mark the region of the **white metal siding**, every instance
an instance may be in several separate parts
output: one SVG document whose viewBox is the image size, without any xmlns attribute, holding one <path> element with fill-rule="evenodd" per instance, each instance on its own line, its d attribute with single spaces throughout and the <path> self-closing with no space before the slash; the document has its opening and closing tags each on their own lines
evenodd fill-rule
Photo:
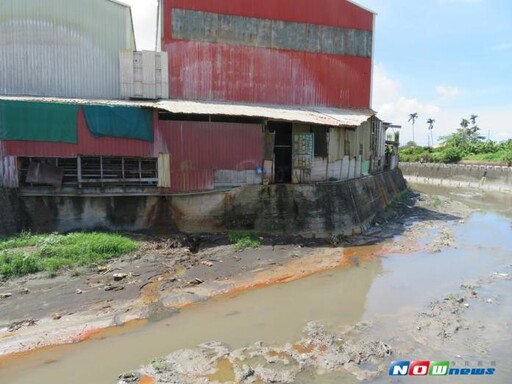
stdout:
<svg viewBox="0 0 512 384">
<path fill-rule="evenodd" d="M 119 73 L 119 50 L 124 49 L 136 49 L 129 7 L 107 0 L 1 0 L 0 5 L 0 94 L 9 95 L 26 95 L 60 97 L 93 98 L 118 98 L 120 94 Z"/>
<path fill-rule="evenodd" d="M 135 52 L 128 50 L 122 50 L 119 55 L 120 73 L 121 97 L 126 98 L 151 99 L 167 99 L 169 94 L 168 71 L 168 56 L 166 52 L 143 51 Z"/>
</svg>

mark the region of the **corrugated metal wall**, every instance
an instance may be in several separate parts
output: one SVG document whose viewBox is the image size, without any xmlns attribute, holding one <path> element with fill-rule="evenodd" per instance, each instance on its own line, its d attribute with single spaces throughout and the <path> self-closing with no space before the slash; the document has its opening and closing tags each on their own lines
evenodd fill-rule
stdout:
<svg viewBox="0 0 512 384">
<path fill-rule="evenodd" d="M 17 158 L 12 156 L 2 157 L 0 155 L 0 187 L 9 188 L 17 188 L 19 185 L 17 163 Z M 1 141 L 0 144 L 1 147 Z"/>
<path fill-rule="evenodd" d="M 163 47 L 169 54 L 170 98 L 206 100 L 219 100 L 292 105 L 310 105 L 357 108 L 369 108 L 370 99 L 372 59 L 364 54 L 348 54 L 352 52 L 367 52 L 354 48 L 360 46 L 369 48 L 368 35 L 359 31 L 373 32 L 373 14 L 344 0 L 322 0 L 318 3 L 307 0 L 239 0 L 235 2 L 227 0 L 164 0 L 164 26 Z M 235 15 L 250 18 L 251 24 L 262 27 L 254 33 L 245 33 L 246 23 L 240 18 L 228 19 L 231 27 L 226 29 L 223 25 L 202 25 L 193 29 L 179 30 L 172 25 L 173 8 L 213 13 L 219 15 L 204 18 L 210 21 L 226 22 L 220 15 Z M 264 36 L 273 36 L 265 27 L 288 31 L 277 48 Z M 339 42 L 332 42 L 332 30 L 326 27 L 342 28 L 347 31 Z M 306 37 L 291 33 L 295 29 L 323 35 L 311 40 Z M 177 12 L 192 17 L 203 17 L 201 13 Z M 346 55 L 332 55 L 333 47 L 337 51 L 347 51 Z M 218 43 L 212 42 L 212 34 L 218 33 Z M 243 40 L 238 44 L 232 40 L 237 36 Z M 310 27 L 302 24 L 319 25 L 327 28 Z M 275 20 L 285 21 L 276 24 Z M 234 36 L 225 36 L 227 32 Z M 255 21 L 255 17 L 263 21 Z"/>
<path fill-rule="evenodd" d="M 162 150 L 166 147 L 171 156 L 171 189 L 176 192 L 185 191 L 210 190 L 214 188 L 214 171 L 219 170 L 235 170 L 240 171 L 253 170 L 262 165 L 264 153 L 264 135 L 261 125 L 251 124 L 167 121 L 160 121 L 159 133 L 155 135 L 155 148 Z"/>
<path fill-rule="evenodd" d="M 119 69 L 119 49 L 135 49 L 135 42 L 129 8 L 108 0 L 1 0 L 0 5 L 0 94 L 71 97 L 84 98 L 120 98 Z"/>
<path fill-rule="evenodd" d="M 92 136 L 87 127 L 81 108 L 78 114 L 77 128 L 78 132 L 78 144 L 23 141 L 0 141 L 0 158 L 16 157 L 75 157 L 79 155 L 98 156 L 153 157 L 163 158 L 162 154 L 170 154 L 170 179 L 171 190 L 177 192 L 208 190 L 213 189 L 215 184 L 215 171 L 222 170 L 245 171 L 253 170 L 262 165 L 264 154 L 264 134 L 261 125 L 252 124 L 194 122 L 158 121 L 155 111 L 155 142 L 151 143 L 140 140 L 104 137 L 100 138 Z M 161 164 L 163 168 L 169 169 L 167 165 Z"/>
</svg>

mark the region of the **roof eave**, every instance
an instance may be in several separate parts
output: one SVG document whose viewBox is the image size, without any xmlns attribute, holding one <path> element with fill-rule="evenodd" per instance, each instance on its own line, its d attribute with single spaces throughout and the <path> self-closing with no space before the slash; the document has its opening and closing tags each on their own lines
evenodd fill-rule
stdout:
<svg viewBox="0 0 512 384">
<path fill-rule="evenodd" d="M 362 6 L 356 2 L 351 0 L 345 0 L 348 2 L 368 12 L 374 14 L 372 15 L 377 15 L 377 12 L 374 11 L 366 7 Z"/>
</svg>

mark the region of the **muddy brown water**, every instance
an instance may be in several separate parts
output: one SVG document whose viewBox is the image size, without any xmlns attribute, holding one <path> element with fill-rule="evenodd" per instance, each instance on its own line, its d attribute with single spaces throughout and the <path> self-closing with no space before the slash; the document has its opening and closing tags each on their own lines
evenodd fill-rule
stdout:
<svg viewBox="0 0 512 384">
<path fill-rule="evenodd" d="M 279 345 L 299 339 L 304 325 L 310 321 L 319 321 L 336 330 L 353 325 L 363 320 L 373 322 L 375 332 L 385 340 L 387 335 L 392 335 L 395 343 L 400 342 L 400 328 L 414 323 L 414 316 L 432 301 L 452 292 L 460 293 L 460 283 L 478 279 L 509 268 L 512 263 L 512 227 L 510 219 L 491 212 L 474 213 L 463 225 L 457 222 L 449 223 L 456 238 L 456 246 L 435 254 L 387 255 L 356 266 L 332 270 L 297 281 L 245 292 L 234 296 L 217 298 L 185 309 L 170 318 L 136 327 L 119 328 L 105 333 L 100 337 L 79 344 L 57 347 L 27 354 L 22 357 L 0 365 L 0 383 L 21 384 L 39 384 L 62 383 L 88 384 L 115 383 L 119 373 L 131 370 L 178 349 L 190 348 L 207 341 L 220 341 L 236 348 L 258 341 Z M 512 301 L 509 281 L 498 281 L 487 288 L 489 294 L 500 298 L 500 306 L 476 305 L 468 311 L 468 316 L 479 318 L 492 317 L 497 328 L 489 330 L 490 349 L 483 357 L 467 352 L 464 337 L 440 352 L 413 345 L 403 346 L 403 350 L 415 350 L 415 356 L 394 355 L 395 360 L 445 360 L 468 359 L 472 361 L 497 362 L 497 375 L 487 382 L 506 383 L 512 376 L 512 353 L 510 331 L 512 315 Z M 356 383 L 355 379 L 347 374 L 331 374 L 321 375 L 306 371 L 298 376 L 296 383 Z M 361 255 L 371 250 L 365 247 L 359 247 L 352 252 Z M 380 383 L 391 382 L 387 375 L 373 381 Z M 467 377 L 463 383 L 485 382 Z"/>
</svg>

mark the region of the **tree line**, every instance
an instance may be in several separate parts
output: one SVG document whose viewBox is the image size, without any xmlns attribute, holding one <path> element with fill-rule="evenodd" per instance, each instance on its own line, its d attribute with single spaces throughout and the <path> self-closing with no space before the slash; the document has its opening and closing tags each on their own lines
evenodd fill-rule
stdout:
<svg viewBox="0 0 512 384">
<path fill-rule="evenodd" d="M 435 120 L 429 117 L 426 121 L 428 130 L 428 146 L 416 146 L 414 134 L 415 124 L 420 115 L 416 112 L 409 115 L 409 121 L 412 126 L 413 140 L 400 148 L 400 160 L 407 162 L 431 162 L 454 163 L 465 160 L 484 162 L 505 163 L 512 167 L 512 140 L 501 142 L 493 141 L 481 135 L 480 130 L 477 124 L 478 115 L 473 114 L 468 118 L 462 118 L 459 126 L 455 132 L 449 135 L 440 137 L 439 140 L 440 145 L 434 149 L 433 128 L 434 130 Z"/>
</svg>

